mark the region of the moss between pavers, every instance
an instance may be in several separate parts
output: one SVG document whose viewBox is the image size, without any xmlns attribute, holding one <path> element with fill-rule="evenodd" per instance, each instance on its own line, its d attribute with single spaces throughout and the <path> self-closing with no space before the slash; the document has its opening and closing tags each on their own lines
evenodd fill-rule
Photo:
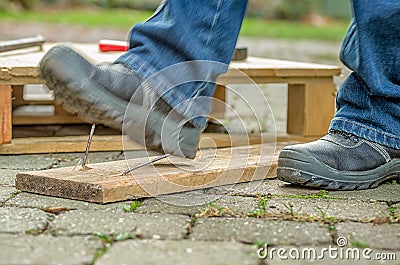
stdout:
<svg viewBox="0 0 400 265">
<path fill-rule="evenodd" d="M 7 202 L 19 194 L 21 191 L 14 189 L 16 188 L 10 187 L 0 187 L 0 207 L 4 207 Z"/>
<path fill-rule="evenodd" d="M 141 206 L 142 206 L 142 201 L 138 200 L 136 201 L 134 201 L 129 203 L 125 203 L 123 204 L 123 208 L 124 212 L 129 213 L 129 212 L 133 212 L 138 208 Z"/>
<path fill-rule="evenodd" d="M 321 222 L 330 224 L 334 223 L 347 221 L 364 222 L 375 222 L 378 220 L 385 220 L 391 217 L 390 213 L 387 209 L 387 204 L 382 202 L 376 202 L 372 203 L 352 200 L 332 200 L 326 199 L 326 193 L 321 193 L 316 196 L 298 199 L 299 198 L 285 198 L 270 196 L 258 196 L 259 205 L 248 212 L 237 211 L 222 204 L 213 203 L 204 208 L 201 212 L 195 215 L 200 218 L 205 217 L 247 217 L 260 218 L 272 220 L 286 220 L 302 222 Z"/>
<path fill-rule="evenodd" d="M 332 199 L 330 196 L 328 191 L 324 190 L 319 190 L 318 193 L 303 195 L 285 195 L 279 196 L 284 198 L 299 199 Z"/>
<path fill-rule="evenodd" d="M 97 261 L 99 259 L 106 254 L 113 244 L 117 242 L 120 242 L 128 240 L 136 239 L 137 237 L 136 232 L 132 231 L 133 232 L 126 233 L 112 234 L 96 233 L 92 234 L 103 242 L 103 247 L 97 251 L 92 261 L 92 264 L 95 264 Z"/>
<path fill-rule="evenodd" d="M 142 206 L 138 208 L 135 212 L 140 213 L 153 213 L 176 214 L 182 214 L 186 215 L 191 216 L 195 215 L 207 210 L 210 205 L 216 206 L 211 208 L 217 208 L 220 206 L 224 208 L 228 208 L 234 212 L 248 212 L 254 209 L 258 206 L 258 199 L 253 197 L 231 196 L 221 195 L 218 199 L 218 195 L 215 200 L 210 200 L 207 204 L 187 206 L 176 205 L 168 203 L 158 199 L 153 198 L 144 200 Z M 214 213 L 217 215 L 219 213 Z"/>
</svg>

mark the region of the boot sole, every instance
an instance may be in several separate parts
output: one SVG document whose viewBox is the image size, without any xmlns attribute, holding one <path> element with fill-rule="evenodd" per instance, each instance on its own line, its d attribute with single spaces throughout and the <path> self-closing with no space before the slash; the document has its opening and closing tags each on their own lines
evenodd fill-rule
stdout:
<svg viewBox="0 0 400 265">
<path fill-rule="evenodd" d="M 115 129 L 122 130 L 123 119 L 128 102 L 114 96 L 106 90 L 89 82 L 88 75 L 71 66 L 82 64 L 82 57 L 72 56 L 65 58 L 64 54 L 72 50 L 66 46 L 56 46 L 47 53 L 40 63 L 41 76 L 46 80 L 47 87 L 54 91 L 55 103 L 62 105 L 64 109 L 72 114 L 75 114 L 82 119 L 91 123 L 101 123 Z M 51 61 L 55 61 L 55 57 L 65 61 L 64 65 L 69 65 L 72 67 L 65 67 L 61 70 L 58 70 L 59 62 L 52 63 Z M 68 79 L 72 76 L 76 76 L 74 81 Z M 63 75 L 64 78 L 55 78 Z M 61 75 L 59 71 L 64 71 Z"/>
<path fill-rule="evenodd" d="M 374 188 L 383 182 L 391 179 L 400 178 L 400 159 L 394 159 L 376 169 L 364 171 L 338 171 L 320 162 L 311 154 L 305 150 L 298 151 L 298 150 L 285 149 L 279 154 L 277 174 L 278 179 L 284 181 L 305 186 L 329 190 L 360 190 Z"/>
<path fill-rule="evenodd" d="M 54 91 L 55 102 L 63 107 L 67 111 L 90 123 L 101 123 L 112 128 L 125 132 L 131 139 L 144 145 L 155 151 L 168 153 L 193 159 L 197 151 L 197 147 L 200 137 L 200 129 L 182 130 L 185 136 L 184 139 L 179 139 L 179 150 L 175 150 L 178 144 L 174 145 L 172 149 L 167 146 L 161 147 L 161 140 L 156 140 L 156 143 L 145 143 L 143 134 L 137 133 L 137 130 L 146 131 L 146 135 L 150 134 L 155 139 L 160 139 L 166 135 L 162 130 L 159 125 L 168 122 L 168 128 L 178 128 L 178 124 L 166 119 L 165 115 L 155 111 L 150 112 L 146 111 L 141 106 L 130 103 L 115 96 L 107 90 L 91 82 L 88 74 L 85 74 L 85 67 L 81 69 L 72 66 L 80 66 L 85 59 L 67 46 L 61 45 L 53 48 L 47 53 L 40 63 L 40 67 L 42 78 L 46 80 L 47 87 Z M 60 70 L 59 63 L 55 58 L 63 60 L 64 66 Z M 134 127 L 127 127 L 123 128 L 124 122 L 130 126 L 134 123 Z M 163 139 L 164 146 L 171 139 Z M 74 55 L 66 58 L 66 52 Z M 128 109 L 130 113 L 125 113 Z M 72 79 L 69 77 L 77 77 Z"/>
</svg>

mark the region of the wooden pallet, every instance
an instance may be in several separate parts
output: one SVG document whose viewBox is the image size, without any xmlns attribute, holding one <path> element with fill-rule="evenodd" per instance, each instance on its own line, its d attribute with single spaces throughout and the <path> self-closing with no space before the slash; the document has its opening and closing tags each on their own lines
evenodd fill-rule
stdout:
<svg viewBox="0 0 400 265">
<path fill-rule="evenodd" d="M 333 82 L 333 76 L 341 74 L 341 69 L 336 66 L 323 65 L 249 57 L 247 60 L 232 62 L 230 70 L 218 79 L 218 85 L 214 96 L 222 101 L 225 101 L 225 89 L 224 85 L 254 82 L 259 83 L 288 83 L 288 96 L 287 133 L 308 137 L 313 137 L 325 134 L 335 110 L 334 102 L 336 87 Z M 13 115 L 12 105 L 16 106 L 36 104 L 55 104 L 51 101 L 31 101 L 23 99 L 23 86 L 29 84 L 43 84 L 44 82 L 39 75 L 38 63 L 46 51 L 50 49 L 53 45 L 44 45 L 44 52 L 26 50 L 4 53 L 0 56 L 0 144 L 9 144 L 12 140 L 12 131 L 13 125 L 58 124 L 74 124 L 84 122 L 78 118 L 67 114 L 60 107 L 55 106 L 53 115 L 37 116 L 27 115 L 19 116 Z M 120 56 L 120 53 L 99 53 L 95 44 L 74 44 L 76 48 L 98 62 L 111 62 Z M 224 112 L 224 104 L 214 105 L 214 115 L 218 116 Z"/>
<path fill-rule="evenodd" d="M 59 137 L 40 137 L 18 138 L 14 139 L 13 143 L 0 145 L 0 154 L 30 154 L 53 153 L 60 153 L 85 152 L 88 136 L 61 136 Z M 213 148 L 218 148 L 258 144 L 262 143 L 263 140 L 261 136 L 232 135 L 213 133 L 205 133 L 201 135 L 200 146 L 199 144 L 200 149 Z M 95 135 L 93 138 L 90 150 L 91 152 L 108 151 L 123 151 L 144 150 L 144 147 L 132 141 L 128 141 L 127 138 L 120 135 Z M 271 137 L 264 136 L 265 141 L 273 141 Z"/>
<path fill-rule="evenodd" d="M 88 165 L 92 169 L 85 171 L 80 171 L 70 167 L 40 171 L 19 173 L 16 177 L 16 188 L 23 191 L 53 196 L 99 203 L 107 203 L 145 197 L 153 197 L 161 195 L 238 183 L 259 180 L 276 176 L 277 152 L 281 149 L 280 145 L 276 150 L 274 144 L 267 145 L 257 145 L 218 149 L 204 150 L 193 160 L 174 157 L 172 162 L 163 160 L 158 162 L 154 166 L 149 166 L 138 169 L 131 174 L 123 176 L 119 174 L 128 168 L 127 162 L 131 166 L 150 160 L 147 158 L 134 159 Z"/>
</svg>

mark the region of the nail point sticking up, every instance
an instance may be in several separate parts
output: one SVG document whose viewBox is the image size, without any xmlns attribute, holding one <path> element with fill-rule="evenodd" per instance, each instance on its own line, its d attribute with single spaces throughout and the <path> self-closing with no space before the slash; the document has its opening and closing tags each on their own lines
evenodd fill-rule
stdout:
<svg viewBox="0 0 400 265">
<path fill-rule="evenodd" d="M 96 125 L 94 123 L 91 128 L 90 135 L 89 133 L 89 138 L 87 144 L 85 154 L 82 160 L 81 171 L 85 171 L 91 169 L 90 167 L 86 166 L 89 152 L 91 144 L 95 129 Z"/>
</svg>

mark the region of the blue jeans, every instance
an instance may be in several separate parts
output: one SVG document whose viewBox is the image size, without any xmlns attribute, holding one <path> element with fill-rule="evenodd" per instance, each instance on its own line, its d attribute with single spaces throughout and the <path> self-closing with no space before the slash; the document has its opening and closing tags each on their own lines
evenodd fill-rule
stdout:
<svg viewBox="0 0 400 265">
<path fill-rule="evenodd" d="M 340 55 L 341 59 L 353 72 L 343 84 L 337 95 L 337 111 L 331 123 L 331 128 L 351 133 L 358 136 L 389 147 L 400 149 L 400 17 L 400 0 L 353 0 L 354 18 L 343 43 Z"/>
<path fill-rule="evenodd" d="M 226 72 L 233 54 L 248 0 L 165 0 L 158 8 L 151 18 L 145 22 L 137 24 L 132 28 L 130 36 L 130 50 L 119 58 L 115 63 L 121 63 L 131 69 L 135 70 L 139 76 L 151 84 L 157 95 L 161 97 L 178 112 L 189 118 L 195 127 L 205 128 L 207 115 L 211 112 L 211 101 L 215 88 L 215 83 L 218 75 Z M 204 100 L 190 101 L 195 98 L 203 98 Z M 194 63 L 188 64 L 181 64 L 189 61 Z M 175 85 L 166 85 L 171 82 Z"/>
<path fill-rule="evenodd" d="M 210 102 L 189 105 L 181 104 L 185 100 L 203 96 L 207 98 L 213 95 L 216 77 L 226 71 L 234 49 L 247 4 L 247 0 L 210 0 L 206 1 L 180 0 L 168 0 L 163 2 L 153 16 L 146 22 L 135 25 L 131 31 L 130 42 L 131 49 L 116 61 L 136 71 L 143 79 L 149 79 L 157 93 L 180 113 L 188 117 L 201 117 L 194 120 L 194 125 L 200 128 L 205 128 L 206 118 L 210 111 Z M 351 133 L 363 138 L 391 147 L 400 149 L 400 39 L 400 0 L 354 0 L 353 4 L 355 16 L 343 43 L 340 56 L 342 60 L 353 72 L 340 89 L 337 96 L 337 111 L 331 123 L 331 128 Z M 161 70 L 180 63 L 195 60 L 205 60 L 211 62 L 217 62 L 221 64 L 200 64 L 200 68 L 206 68 L 206 74 L 201 75 L 203 81 L 173 87 L 165 86 L 163 78 L 154 78 Z M 185 69 L 177 71 L 188 75 Z"/>
</svg>

